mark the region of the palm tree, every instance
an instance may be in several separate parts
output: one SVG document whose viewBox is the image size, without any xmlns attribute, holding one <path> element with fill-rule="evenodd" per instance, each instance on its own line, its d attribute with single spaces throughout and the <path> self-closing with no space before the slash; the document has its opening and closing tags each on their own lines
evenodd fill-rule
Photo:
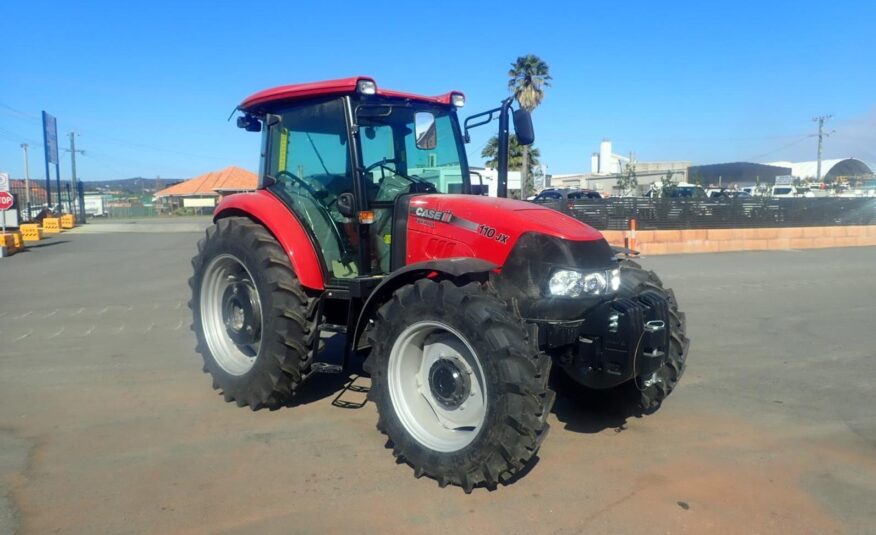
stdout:
<svg viewBox="0 0 876 535">
<path fill-rule="evenodd" d="M 528 149 L 528 157 L 526 160 L 528 167 L 528 172 L 531 176 L 534 167 L 540 165 L 539 161 L 540 153 L 538 149 L 520 145 L 515 134 L 509 137 L 509 150 L 508 167 L 512 170 L 522 170 L 524 163 L 524 149 Z M 493 136 L 488 141 L 481 153 L 481 157 L 486 158 L 485 166 L 494 168 L 498 166 L 498 136 Z"/>
<path fill-rule="evenodd" d="M 544 88 L 550 87 L 552 78 L 549 73 L 549 66 L 537 56 L 531 54 L 524 56 L 520 56 L 512 65 L 508 73 L 509 79 L 508 86 L 521 108 L 531 112 L 540 105 L 544 97 Z M 528 162 L 530 151 L 528 146 L 524 146 L 522 154 L 523 161 L 521 167 L 524 171 L 522 175 L 522 197 L 526 197 L 532 193 L 531 167 Z"/>
</svg>

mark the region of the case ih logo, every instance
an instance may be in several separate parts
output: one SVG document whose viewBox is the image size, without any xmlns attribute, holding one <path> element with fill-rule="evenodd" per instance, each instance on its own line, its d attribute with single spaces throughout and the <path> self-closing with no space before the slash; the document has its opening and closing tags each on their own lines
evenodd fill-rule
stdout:
<svg viewBox="0 0 876 535">
<path fill-rule="evenodd" d="M 452 213 L 448 211 L 442 211 L 421 207 L 414 208 L 414 215 L 421 218 L 447 223 L 451 222 Z"/>
</svg>

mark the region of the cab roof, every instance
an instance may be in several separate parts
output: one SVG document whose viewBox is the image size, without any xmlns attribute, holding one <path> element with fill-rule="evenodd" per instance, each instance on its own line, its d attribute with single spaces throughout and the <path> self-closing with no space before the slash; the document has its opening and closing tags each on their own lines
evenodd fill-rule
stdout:
<svg viewBox="0 0 876 535">
<path fill-rule="evenodd" d="M 373 78 L 365 76 L 357 76 L 347 78 L 280 86 L 260 91 L 251 95 L 242 101 L 238 108 L 244 111 L 250 111 L 276 103 L 297 101 L 334 95 L 355 94 L 357 90 L 357 83 L 361 80 L 367 80 L 375 83 L 377 96 L 402 98 L 440 105 L 451 105 L 451 94 L 462 94 L 459 90 L 432 97 L 385 89 L 377 85 Z"/>
</svg>

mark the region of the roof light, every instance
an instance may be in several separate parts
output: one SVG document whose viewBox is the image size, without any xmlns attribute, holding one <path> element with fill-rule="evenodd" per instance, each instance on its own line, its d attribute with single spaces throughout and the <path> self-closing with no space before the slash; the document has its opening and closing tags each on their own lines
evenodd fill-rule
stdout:
<svg viewBox="0 0 876 535">
<path fill-rule="evenodd" d="M 464 106 L 465 102 L 465 96 L 461 93 L 451 93 L 451 102 L 454 107 L 460 108 Z"/>
<path fill-rule="evenodd" d="M 374 95 L 376 92 L 376 83 L 372 80 L 365 79 L 361 79 L 357 81 L 357 92 L 363 95 Z"/>
</svg>

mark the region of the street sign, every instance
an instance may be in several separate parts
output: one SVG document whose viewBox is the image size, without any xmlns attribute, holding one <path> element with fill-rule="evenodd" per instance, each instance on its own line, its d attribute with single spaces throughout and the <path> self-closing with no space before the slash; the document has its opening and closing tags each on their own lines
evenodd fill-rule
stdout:
<svg viewBox="0 0 876 535">
<path fill-rule="evenodd" d="M 0 173 L 0 192 L 8 192 L 10 188 L 9 177 L 8 173 Z"/>
<path fill-rule="evenodd" d="M 780 175 L 775 177 L 775 185 L 789 185 L 787 186 L 793 185 L 794 176 L 790 175 Z"/>
<path fill-rule="evenodd" d="M 0 194 L 0 211 L 5 211 L 10 209 L 13 205 L 14 201 L 14 197 L 8 192 L 2 191 Z"/>
</svg>

